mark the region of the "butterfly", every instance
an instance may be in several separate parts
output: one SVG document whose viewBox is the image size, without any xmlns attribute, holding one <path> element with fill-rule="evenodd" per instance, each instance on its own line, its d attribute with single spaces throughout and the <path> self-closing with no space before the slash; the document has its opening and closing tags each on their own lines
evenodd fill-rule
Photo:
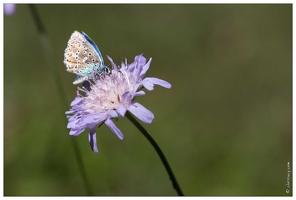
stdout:
<svg viewBox="0 0 296 200">
<path fill-rule="evenodd" d="M 108 67 L 104 65 L 104 61 L 99 49 L 90 37 L 83 32 L 74 31 L 68 41 L 67 46 L 64 52 L 64 62 L 67 71 L 78 75 L 72 84 L 78 84 L 90 79 L 94 79 L 105 75 L 109 73 L 110 71 Z"/>
</svg>

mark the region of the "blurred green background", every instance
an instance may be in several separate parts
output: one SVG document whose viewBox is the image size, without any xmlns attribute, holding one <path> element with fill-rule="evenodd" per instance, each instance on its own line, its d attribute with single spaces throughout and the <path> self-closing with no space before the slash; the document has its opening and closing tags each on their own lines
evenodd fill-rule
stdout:
<svg viewBox="0 0 296 200">
<path fill-rule="evenodd" d="M 61 5 L 49 5 L 43 4 L 36 7 L 50 39 L 54 55 L 54 62 L 62 81 L 61 87 L 66 94 L 67 106 L 75 98 L 77 85 L 71 84 L 76 75 L 66 72 L 63 62 L 63 53 L 71 33 L 75 30 L 86 32 L 98 45 L 107 65 L 109 62 L 105 55 L 111 56 L 118 65 L 123 57 L 128 58 L 128 63 L 132 62 L 135 56 L 142 53 L 153 60 L 147 76 L 161 78 L 171 83 L 173 88 L 167 89 L 157 86 L 153 92 L 146 91 L 146 96 L 136 99 L 156 115 L 152 124 L 144 126 L 156 140 L 166 156 L 185 195 L 219 196 L 244 195 L 292 195 L 292 192 L 286 193 L 287 163 L 292 161 L 292 5 L 242 5 L 208 5 L 204 4 L 186 5 Z M 70 106 L 65 107 L 59 96 L 51 70 L 47 64 L 43 47 L 29 9 L 27 5 L 17 5 L 16 13 L 12 16 L 4 16 L 4 195 L 55 195 L 59 196 L 86 195 L 86 193 L 71 143 L 65 112 Z M 163 195 L 167 196 L 176 195 L 166 172 L 154 149 L 138 130 L 127 120 L 119 119 L 116 123 L 126 138 L 121 142 L 105 125 L 97 129 L 97 137 L 100 153 L 96 154 L 91 151 L 87 137 L 87 131 L 73 139 L 78 143 L 88 177 L 95 195 L 127 196 Z"/>
</svg>

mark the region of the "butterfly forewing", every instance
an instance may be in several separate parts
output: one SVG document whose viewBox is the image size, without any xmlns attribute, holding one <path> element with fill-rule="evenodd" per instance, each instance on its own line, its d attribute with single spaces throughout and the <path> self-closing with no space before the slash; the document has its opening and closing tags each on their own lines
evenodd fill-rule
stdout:
<svg viewBox="0 0 296 200">
<path fill-rule="evenodd" d="M 104 65 L 104 62 L 102 56 L 98 47 L 97 46 L 89 36 L 83 32 L 82 33 L 82 34 L 86 40 L 90 43 L 98 54 L 101 60 L 103 65 Z"/>
</svg>

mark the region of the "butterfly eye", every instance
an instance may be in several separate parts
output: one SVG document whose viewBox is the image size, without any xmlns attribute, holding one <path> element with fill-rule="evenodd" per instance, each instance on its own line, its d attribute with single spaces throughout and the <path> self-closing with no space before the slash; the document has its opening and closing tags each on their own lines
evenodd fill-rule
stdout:
<svg viewBox="0 0 296 200">
<path fill-rule="evenodd" d="M 90 53 L 87 55 L 91 56 L 93 54 Z"/>
<path fill-rule="evenodd" d="M 95 59 L 92 59 L 92 62 L 95 62 Z"/>
<path fill-rule="evenodd" d="M 77 60 L 78 58 L 76 55 L 75 59 Z"/>
<path fill-rule="evenodd" d="M 80 64 L 80 61 L 77 61 L 78 64 Z"/>
<path fill-rule="evenodd" d="M 86 51 L 83 51 L 83 54 L 86 54 Z"/>
</svg>

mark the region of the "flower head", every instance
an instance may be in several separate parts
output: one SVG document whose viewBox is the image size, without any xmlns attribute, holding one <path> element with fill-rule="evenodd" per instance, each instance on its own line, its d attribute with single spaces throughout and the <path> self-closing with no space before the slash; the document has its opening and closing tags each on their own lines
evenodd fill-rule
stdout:
<svg viewBox="0 0 296 200">
<path fill-rule="evenodd" d="M 5 3 L 4 6 L 4 13 L 7 15 L 13 15 L 15 12 L 16 8 L 16 4 L 9 3 Z"/>
<path fill-rule="evenodd" d="M 170 88 L 172 86 L 167 82 L 157 78 L 148 77 L 144 78 L 145 74 L 150 67 L 151 57 L 146 64 L 146 57 L 139 55 L 135 57 L 134 62 L 130 64 L 122 63 L 121 66 L 116 66 L 111 58 L 108 57 L 112 65 L 111 73 L 104 76 L 96 80 L 87 87 L 78 88 L 77 97 L 71 102 L 71 110 L 66 112 L 66 114 L 73 114 L 68 117 L 68 124 L 67 126 L 70 130 L 70 135 L 76 136 L 82 133 L 85 129 L 89 129 L 88 139 L 92 149 L 95 153 L 99 151 L 96 144 L 96 127 L 101 124 L 105 123 L 118 138 L 122 140 L 124 139 L 122 132 L 117 127 L 112 120 L 112 119 L 125 116 L 126 111 L 129 111 L 139 119 L 145 123 L 151 123 L 154 118 L 153 113 L 137 102 L 133 101 L 135 97 L 145 95 L 145 92 L 141 90 L 143 87 L 150 91 L 154 89 L 154 85 L 159 85 L 166 88 Z M 79 91 L 84 92 L 84 95 L 79 94 Z"/>
</svg>

